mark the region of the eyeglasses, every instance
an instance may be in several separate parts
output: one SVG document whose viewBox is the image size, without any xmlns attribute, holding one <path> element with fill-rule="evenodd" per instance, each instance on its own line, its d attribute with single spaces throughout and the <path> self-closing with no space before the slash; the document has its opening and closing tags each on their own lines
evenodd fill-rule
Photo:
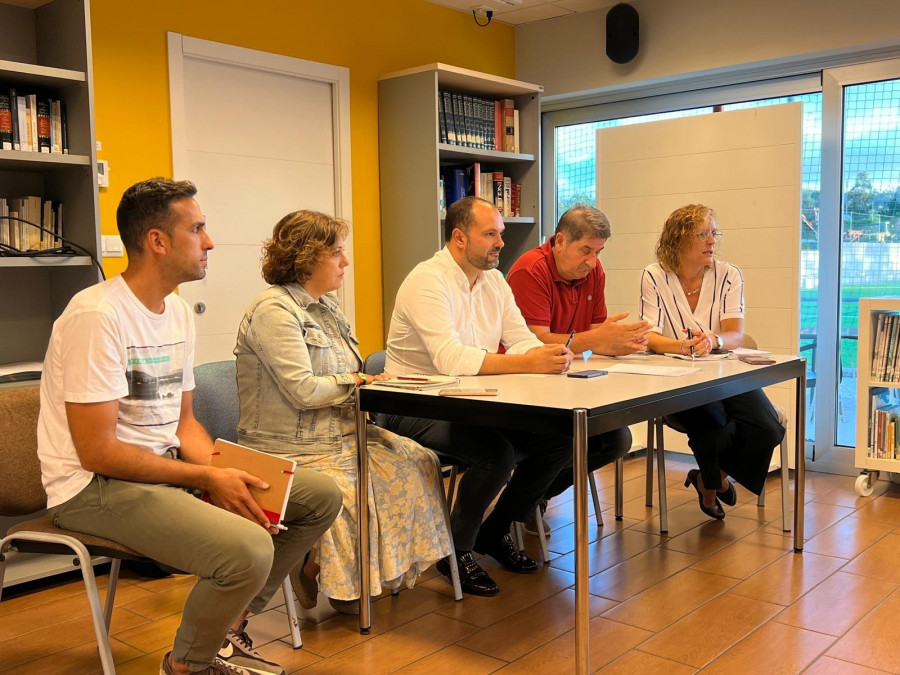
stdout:
<svg viewBox="0 0 900 675">
<path fill-rule="evenodd" d="M 706 230 L 695 233 L 696 238 L 700 241 L 705 241 L 712 237 L 713 237 L 717 243 L 723 236 L 723 232 L 719 230 Z"/>
</svg>

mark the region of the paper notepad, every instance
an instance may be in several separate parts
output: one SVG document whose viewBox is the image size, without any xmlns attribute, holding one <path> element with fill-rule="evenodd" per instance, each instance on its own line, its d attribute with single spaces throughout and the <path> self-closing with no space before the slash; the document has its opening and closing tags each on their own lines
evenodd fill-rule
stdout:
<svg viewBox="0 0 900 675">
<path fill-rule="evenodd" d="M 644 364 L 630 363 L 617 363 L 606 368 L 609 373 L 619 373 L 664 376 L 680 376 L 692 374 L 701 371 L 701 368 L 674 366 L 660 366 Z"/>
<path fill-rule="evenodd" d="M 432 375 L 416 374 L 414 375 L 397 376 L 388 380 L 372 382 L 372 385 L 413 390 L 424 390 L 438 388 L 447 388 L 459 384 L 459 378 L 440 375 Z"/>
<path fill-rule="evenodd" d="M 287 458 L 262 452 L 217 438 L 214 445 L 214 449 L 210 464 L 214 467 L 239 469 L 264 480 L 270 486 L 268 490 L 262 490 L 248 485 L 250 493 L 272 524 L 278 525 L 285 513 L 292 485 L 296 462 Z"/>
<path fill-rule="evenodd" d="M 740 347 L 733 350 L 733 354 L 737 357 L 746 356 L 766 356 L 771 355 L 770 351 L 754 349 Z"/>
<path fill-rule="evenodd" d="M 697 360 L 698 361 L 704 361 L 721 360 L 729 358 L 730 353 L 711 353 L 701 356 L 696 356 L 692 358 L 690 355 L 676 354 L 671 353 L 666 355 L 666 356 L 677 359 L 689 361 Z"/>
</svg>

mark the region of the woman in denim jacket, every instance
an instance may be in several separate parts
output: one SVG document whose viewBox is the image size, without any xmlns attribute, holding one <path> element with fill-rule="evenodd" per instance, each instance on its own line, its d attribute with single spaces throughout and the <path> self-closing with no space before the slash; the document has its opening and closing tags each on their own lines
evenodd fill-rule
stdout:
<svg viewBox="0 0 900 675">
<path fill-rule="evenodd" d="M 300 466 L 324 472 L 336 481 L 343 494 L 343 510 L 304 564 L 298 564 L 291 576 L 300 604 L 309 609 L 316 604 L 316 572 L 319 587 L 338 611 L 357 613 L 360 591 L 357 571 L 356 444 L 353 399 L 355 387 L 384 377 L 362 375 L 358 343 L 333 294 L 341 285 L 348 261 L 343 248 L 349 229 L 347 223 L 318 212 L 298 211 L 283 217 L 263 249 L 262 274 L 272 286 L 253 301 L 242 319 L 235 349 L 240 407 L 239 442 L 254 448 L 291 457 Z M 440 465 L 433 452 L 410 440 L 373 426 L 368 433 L 370 470 L 369 509 L 378 522 L 370 531 L 370 548 L 379 554 L 371 564 L 371 595 L 379 595 L 383 587 L 413 586 L 416 576 L 453 550 L 444 518 L 439 479 Z"/>
</svg>

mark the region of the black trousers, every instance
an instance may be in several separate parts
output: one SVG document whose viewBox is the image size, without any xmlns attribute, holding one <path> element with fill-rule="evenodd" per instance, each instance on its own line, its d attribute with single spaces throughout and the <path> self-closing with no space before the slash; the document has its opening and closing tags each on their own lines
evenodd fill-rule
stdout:
<svg viewBox="0 0 900 675">
<path fill-rule="evenodd" d="M 511 522 L 527 520 L 558 475 L 567 465 L 571 466 L 572 444 L 568 437 L 478 426 L 404 416 L 378 415 L 375 423 L 396 433 L 408 437 L 433 450 L 442 460 L 467 466 L 461 477 L 451 519 L 455 547 L 458 552 L 472 550 L 479 531 L 486 537 L 493 538 L 508 533 Z M 508 485 L 496 504 L 490 516 L 482 523 L 485 511 L 508 481 Z"/>
<path fill-rule="evenodd" d="M 672 427 L 687 432 L 689 445 L 698 464 L 704 486 L 708 489 L 721 489 L 721 471 L 757 495 L 763 490 L 773 452 L 783 439 L 785 432 L 770 401 L 761 389 L 750 392 L 668 416 L 666 420 Z"/>
<path fill-rule="evenodd" d="M 588 470 L 592 472 L 626 455 L 632 446 L 632 436 L 629 428 L 625 427 L 588 438 Z M 573 485 L 574 481 L 574 473 L 572 467 L 571 451 L 566 467 L 557 475 L 546 492 L 545 497 L 550 499 L 560 494 Z"/>
</svg>

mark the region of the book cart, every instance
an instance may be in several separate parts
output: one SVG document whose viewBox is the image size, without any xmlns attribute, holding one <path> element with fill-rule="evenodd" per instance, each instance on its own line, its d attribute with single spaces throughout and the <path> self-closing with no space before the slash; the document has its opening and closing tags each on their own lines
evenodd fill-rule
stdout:
<svg viewBox="0 0 900 675">
<path fill-rule="evenodd" d="M 859 331 L 857 385 L 857 407 L 855 465 L 862 470 L 854 485 L 860 496 L 870 496 L 882 470 L 900 476 L 900 454 L 897 449 L 900 390 L 900 298 L 862 298 L 859 303 Z"/>
</svg>

